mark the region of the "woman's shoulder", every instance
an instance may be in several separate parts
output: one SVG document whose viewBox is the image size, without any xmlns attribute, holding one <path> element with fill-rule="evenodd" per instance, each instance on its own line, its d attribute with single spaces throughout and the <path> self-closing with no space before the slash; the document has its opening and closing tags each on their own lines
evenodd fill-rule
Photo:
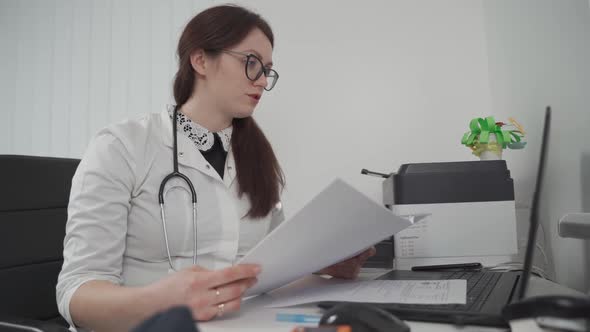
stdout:
<svg viewBox="0 0 590 332">
<path fill-rule="evenodd" d="M 148 137 L 155 136 L 163 129 L 162 112 L 158 113 L 153 113 L 145 114 L 125 119 L 107 126 L 98 132 L 98 135 L 105 134 L 110 134 L 122 140 L 136 140 L 145 141 Z"/>
<path fill-rule="evenodd" d="M 150 113 L 129 118 L 109 125 L 98 131 L 90 143 L 90 148 L 109 151 L 112 149 L 118 149 L 125 152 L 129 157 L 140 160 L 144 159 L 157 152 L 162 145 L 164 137 L 163 132 L 166 128 L 164 123 L 165 115 L 162 111 L 161 113 Z"/>
</svg>

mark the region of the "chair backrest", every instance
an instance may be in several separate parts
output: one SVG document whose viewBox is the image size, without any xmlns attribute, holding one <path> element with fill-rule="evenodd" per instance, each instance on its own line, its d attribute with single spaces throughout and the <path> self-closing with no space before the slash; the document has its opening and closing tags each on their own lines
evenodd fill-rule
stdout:
<svg viewBox="0 0 590 332">
<path fill-rule="evenodd" d="M 44 320 L 54 319 L 59 316 L 56 303 L 55 288 L 63 260 L 63 242 L 67 217 L 67 208 L 72 177 L 80 161 L 76 159 L 7 155 L 0 155 L 0 315 L 15 316 Z"/>
</svg>

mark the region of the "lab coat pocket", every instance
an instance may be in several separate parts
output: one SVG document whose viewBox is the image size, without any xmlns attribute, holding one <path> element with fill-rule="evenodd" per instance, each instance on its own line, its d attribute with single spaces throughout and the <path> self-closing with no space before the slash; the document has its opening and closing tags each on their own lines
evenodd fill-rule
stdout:
<svg viewBox="0 0 590 332">
<path fill-rule="evenodd" d="M 225 217 L 220 213 L 221 211 L 220 203 L 215 195 L 208 194 L 210 195 L 203 194 L 199 201 L 197 214 L 198 214 L 197 222 L 198 236 L 198 253 L 199 255 L 213 252 L 220 249 L 220 245 L 224 236 L 223 231 L 223 221 Z"/>
</svg>

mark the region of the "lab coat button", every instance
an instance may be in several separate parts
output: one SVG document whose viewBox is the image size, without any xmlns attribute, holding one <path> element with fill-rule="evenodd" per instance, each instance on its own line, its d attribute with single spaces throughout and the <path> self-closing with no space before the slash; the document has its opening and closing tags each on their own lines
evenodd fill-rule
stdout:
<svg viewBox="0 0 590 332">
<path fill-rule="evenodd" d="M 184 153 L 182 152 L 180 152 L 178 153 L 179 157 L 183 157 Z"/>
<path fill-rule="evenodd" d="M 210 165 L 206 165 L 206 168 L 209 169 L 210 169 Z"/>
</svg>

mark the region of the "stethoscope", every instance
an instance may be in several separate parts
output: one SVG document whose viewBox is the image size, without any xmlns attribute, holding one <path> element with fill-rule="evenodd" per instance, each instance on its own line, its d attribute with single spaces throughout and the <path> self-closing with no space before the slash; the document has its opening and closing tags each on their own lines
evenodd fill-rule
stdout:
<svg viewBox="0 0 590 332">
<path fill-rule="evenodd" d="M 159 190 L 158 196 L 161 214 L 165 244 L 170 267 L 173 271 L 177 271 L 173 266 L 170 251 L 166 225 L 166 218 L 164 208 L 164 191 L 166 183 L 173 178 L 180 178 L 188 185 L 192 199 L 192 206 L 193 216 L 192 218 L 194 235 L 193 264 L 196 265 L 197 251 L 197 196 L 193 184 L 187 176 L 179 172 L 178 168 L 177 145 L 177 116 L 178 106 L 175 106 L 173 113 L 173 172 L 167 175 L 162 181 Z"/>
</svg>

